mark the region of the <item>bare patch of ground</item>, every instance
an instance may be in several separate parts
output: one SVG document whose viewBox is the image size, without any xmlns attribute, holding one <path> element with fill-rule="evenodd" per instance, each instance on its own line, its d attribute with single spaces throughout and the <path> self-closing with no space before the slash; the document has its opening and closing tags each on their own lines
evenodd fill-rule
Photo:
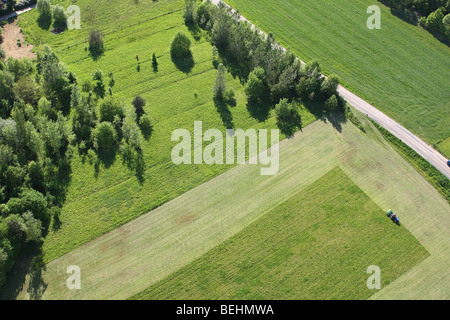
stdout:
<svg viewBox="0 0 450 320">
<path fill-rule="evenodd" d="M 25 57 L 33 59 L 37 56 L 32 52 L 33 46 L 29 45 L 25 42 L 24 35 L 20 32 L 20 28 L 17 24 L 17 20 L 13 22 L 8 24 L 3 27 L 3 41 L 1 45 L 4 50 L 6 54 L 6 59 L 10 57 L 20 59 Z M 20 39 L 21 46 L 18 46 L 18 42 L 17 39 Z"/>
</svg>

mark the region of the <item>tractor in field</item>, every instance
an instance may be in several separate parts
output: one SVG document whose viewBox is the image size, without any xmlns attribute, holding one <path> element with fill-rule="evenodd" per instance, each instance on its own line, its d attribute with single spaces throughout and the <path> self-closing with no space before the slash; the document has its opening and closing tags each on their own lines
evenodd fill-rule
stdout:
<svg viewBox="0 0 450 320">
<path fill-rule="evenodd" d="M 400 225 L 399 219 L 391 209 L 389 209 L 386 213 L 386 214 L 392 221 L 398 225 Z"/>
</svg>

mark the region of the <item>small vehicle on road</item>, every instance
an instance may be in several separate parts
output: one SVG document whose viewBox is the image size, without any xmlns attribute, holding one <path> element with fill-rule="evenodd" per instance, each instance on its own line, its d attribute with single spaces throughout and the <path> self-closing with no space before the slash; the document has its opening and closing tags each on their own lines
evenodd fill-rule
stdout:
<svg viewBox="0 0 450 320">
<path fill-rule="evenodd" d="M 450 168 L 450 160 L 449 161 L 448 159 L 447 164 Z"/>
</svg>

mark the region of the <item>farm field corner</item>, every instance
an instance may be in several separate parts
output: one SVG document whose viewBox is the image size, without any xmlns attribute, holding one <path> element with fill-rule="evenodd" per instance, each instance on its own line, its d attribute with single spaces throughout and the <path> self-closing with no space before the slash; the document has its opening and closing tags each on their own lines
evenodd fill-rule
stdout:
<svg viewBox="0 0 450 320">
<path fill-rule="evenodd" d="M 391 223 L 386 223 L 385 213 L 358 188 L 345 174 L 341 169 L 335 168 L 316 181 L 275 208 L 234 236 L 196 260 L 132 298 L 140 300 L 187 300 L 224 299 L 228 300 L 241 299 L 260 300 L 315 299 L 365 299 L 371 296 L 374 292 L 366 287 L 366 274 L 362 271 L 371 265 L 377 265 L 383 272 L 381 287 L 384 287 L 429 255 L 423 247 L 407 230 Z"/>
</svg>

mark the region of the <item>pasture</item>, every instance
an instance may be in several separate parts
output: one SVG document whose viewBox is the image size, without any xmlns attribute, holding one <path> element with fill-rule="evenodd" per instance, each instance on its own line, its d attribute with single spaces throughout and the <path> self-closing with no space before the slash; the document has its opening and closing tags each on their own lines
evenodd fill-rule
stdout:
<svg viewBox="0 0 450 320">
<path fill-rule="evenodd" d="M 213 165 L 177 166 L 171 162 L 171 149 L 175 144 L 169 140 L 174 129 L 185 128 L 192 132 L 194 121 L 202 119 L 204 129 L 217 128 L 225 131 L 230 118 L 234 128 L 276 128 L 274 116 L 263 122 L 254 120 L 247 109 L 247 100 L 240 82 L 228 75 L 227 85 L 235 91 L 236 106 L 230 106 L 225 110 L 220 110 L 213 104 L 212 93 L 216 72 L 212 64 L 212 46 L 204 39 L 196 41 L 191 37 L 193 61 L 189 69 L 179 70 L 170 57 L 170 43 L 177 32 L 190 33 L 184 24 L 182 13 L 184 1 L 177 0 L 151 1 L 118 1 L 78 1 L 82 15 L 82 29 L 70 30 L 57 35 L 37 27 L 37 11 L 26 13 L 19 23 L 28 40 L 34 44 L 48 43 L 57 53 L 70 70 L 76 74 L 79 83 L 92 77 L 92 72 L 98 68 L 106 74 L 113 72 L 115 81 L 114 95 L 124 98 L 129 104 L 137 94 L 147 101 L 145 110 L 152 120 L 154 131 L 149 140 L 143 143 L 142 158 L 129 161 L 119 155 L 103 164 L 98 172 L 76 150 L 72 161 L 72 173 L 66 201 L 57 224 L 52 225 L 43 245 L 44 261 L 48 262 L 149 211 L 228 170 L 230 165 Z M 85 39 L 92 26 L 104 31 L 106 52 L 98 59 L 93 59 L 85 49 Z M 301 111 L 304 126 L 317 119 L 303 107 Z M 155 51 L 158 62 L 158 71 L 152 69 L 152 56 Z M 58 1 L 66 8 L 72 1 Z M 137 164 L 143 164 L 144 172 L 138 172 Z M 139 56 L 140 68 L 139 73 L 135 56 Z"/>
</svg>

